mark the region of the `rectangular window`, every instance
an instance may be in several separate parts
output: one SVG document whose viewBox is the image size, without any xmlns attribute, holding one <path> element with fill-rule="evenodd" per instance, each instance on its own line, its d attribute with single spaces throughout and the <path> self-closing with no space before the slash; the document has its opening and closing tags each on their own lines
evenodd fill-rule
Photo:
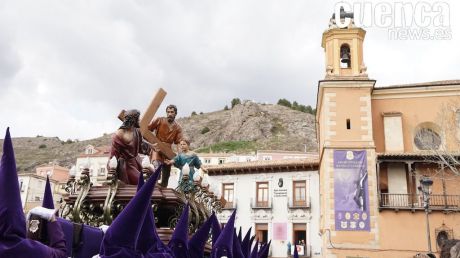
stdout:
<svg viewBox="0 0 460 258">
<path fill-rule="evenodd" d="M 268 182 L 257 182 L 256 189 L 256 207 L 269 207 L 269 202 L 268 204 L 269 196 L 269 187 Z"/>
<path fill-rule="evenodd" d="M 211 160 L 209 159 L 204 159 L 204 163 L 206 164 L 210 164 L 211 162 Z"/>
<path fill-rule="evenodd" d="M 306 195 L 306 181 L 304 180 L 302 181 L 294 181 L 293 184 L 293 206 L 307 206 Z"/>
<path fill-rule="evenodd" d="M 99 167 L 98 176 L 104 176 L 106 171 L 105 167 L 101 167 L 100 169 Z"/>
<path fill-rule="evenodd" d="M 224 199 L 227 201 L 225 208 L 233 208 L 234 196 L 234 184 L 232 183 L 226 183 L 222 184 L 222 191 Z"/>
<path fill-rule="evenodd" d="M 268 224 L 266 223 L 257 223 L 255 227 L 256 238 L 257 238 L 260 244 L 263 244 L 268 242 Z"/>
<path fill-rule="evenodd" d="M 219 158 L 218 163 L 220 164 L 224 164 L 225 163 L 225 159 L 221 158 Z"/>
<path fill-rule="evenodd" d="M 306 224 L 298 223 L 294 223 L 293 226 L 293 239 L 295 244 L 298 245 L 305 246 L 306 242 L 306 235 L 307 237 L 306 230 Z"/>
</svg>

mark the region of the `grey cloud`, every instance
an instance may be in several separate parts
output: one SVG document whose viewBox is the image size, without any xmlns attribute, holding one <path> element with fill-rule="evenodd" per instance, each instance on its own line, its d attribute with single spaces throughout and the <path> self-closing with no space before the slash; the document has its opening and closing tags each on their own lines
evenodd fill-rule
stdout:
<svg viewBox="0 0 460 258">
<path fill-rule="evenodd" d="M 81 139 L 97 136 L 115 129 L 119 125 L 116 116 L 122 108 L 136 108 L 143 110 L 159 86 L 169 92 L 158 114 L 163 116 L 165 104 L 178 104 L 180 116 L 188 116 L 192 111 L 207 112 L 221 109 L 235 97 L 273 103 L 281 97 L 315 106 L 317 81 L 324 78 L 324 52 L 321 46 L 321 34 L 327 27 L 335 2 L 331 1 L 312 2 L 303 0 L 205 1 L 116 1 L 10 1 L 0 6 L 1 36 L 7 27 L 8 40 L 0 45 L 0 78 L 8 78 L 10 87 L 0 96 L 0 115 L 19 128 L 19 134 L 33 136 L 38 134 Z M 458 52 L 459 18 L 452 16 L 453 41 L 439 42 L 390 41 L 385 31 L 375 27 L 367 28 L 364 57 L 370 77 L 377 79 L 379 85 L 457 77 L 460 57 Z M 7 112 L 5 106 L 13 103 L 12 97 L 21 102 L 21 107 Z M 460 9 L 457 3 L 451 2 L 452 13 Z M 28 122 L 28 127 L 19 118 Z M 60 118 L 63 124 L 57 124 Z"/>
</svg>

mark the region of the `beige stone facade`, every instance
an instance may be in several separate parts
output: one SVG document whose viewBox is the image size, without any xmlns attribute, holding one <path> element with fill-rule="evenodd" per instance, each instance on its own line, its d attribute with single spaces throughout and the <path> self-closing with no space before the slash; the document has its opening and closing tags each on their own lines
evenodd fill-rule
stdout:
<svg viewBox="0 0 460 258">
<path fill-rule="evenodd" d="M 460 112 L 460 81 L 445 81 L 382 87 L 375 87 L 376 81 L 368 78 L 364 64 L 363 47 L 365 33 L 364 29 L 353 27 L 341 29 L 331 26 L 323 35 L 322 45 L 325 50 L 326 76 L 318 84 L 316 121 L 320 163 L 320 198 L 321 202 L 320 233 L 322 237 L 322 256 L 342 258 L 367 257 L 413 257 L 419 253 L 426 253 L 428 249 L 426 223 L 422 194 L 418 188 L 422 176 L 428 176 L 434 180 L 431 194 L 429 220 L 432 251 L 436 253 L 440 249 L 441 237 L 460 238 L 460 178 L 455 165 L 446 161 L 450 158 L 458 160 Z M 334 184 L 335 173 L 333 153 L 337 150 L 364 150 L 367 155 L 368 191 L 370 230 L 354 231 L 337 230 L 335 223 Z"/>
</svg>

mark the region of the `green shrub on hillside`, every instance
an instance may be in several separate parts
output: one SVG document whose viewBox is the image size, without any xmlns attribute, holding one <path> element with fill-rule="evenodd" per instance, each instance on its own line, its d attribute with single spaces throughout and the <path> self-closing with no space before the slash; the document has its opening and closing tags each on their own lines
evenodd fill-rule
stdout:
<svg viewBox="0 0 460 258">
<path fill-rule="evenodd" d="M 234 153 L 245 152 L 254 151 L 257 149 L 257 145 L 255 141 L 229 141 L 227 142 L 222 142 L 218 143 L 205 147 L 200 148 L 195 150 L 196 152 L 201 153 L 207 153 L 211 152 L 220 153 Z"/>
<path fill-rule="evenodd" d="M 201 134 L 204 134 L 210 131 L 211 130 L 207 127 L 205 127 L 201 130 Z"/>
<path fill-rule="evenodd" d="M 306 106 L 298 103 L 295 101 L 291 104 L 292 103 L 288 100 L 283 98 L 284 99 L 279 99 L 278 103 L 276 104 L 283 106 L 291 108 L 291 109 L 315 115 L 316 113 L 316 109 L 314 109 L 309 105 Z"/>
</svg>

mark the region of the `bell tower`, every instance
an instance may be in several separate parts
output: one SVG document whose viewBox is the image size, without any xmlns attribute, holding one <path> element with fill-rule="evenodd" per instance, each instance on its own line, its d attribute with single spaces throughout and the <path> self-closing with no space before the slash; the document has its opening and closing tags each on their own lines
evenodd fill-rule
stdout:
<svg viewBox="0 0 460 258">
<path fill-rule="evenodd" d="M 328 30 L 325 31 L 322 36 L 322 46 L 325 52 L 326 74 L 326 78 L 337 77 L 367 77 L 366 70 L 363 60 L 363 42 L 365 37 L 366 31 L 361 28 L 355 26 L 353 20 L 353 13 L 346 13 L 341 9 L 341 18 L 342 22 L 340 28 L 337 24 L 335 15 L 331 18 Z M 344 28 L 342 24 L 347 21 L 348 23 Z"/>
<path fill-rule="evenodd" d="M 322 46 L 325 52 L 325 58 L 326 72 L 324 80 L 320 80 L 318 86 L 316 121 L 317 123 L 317 137 L 319 145 L 320 165 L 319 171 L 320 177 L 320 190 L 321 210 L 320 231 L 323 242 L 323 257 L 346 257 L 358 249 L 375 249 L 379 247 L 378 225 L 378 205 L 376 171 L 376 158 L 375 145 L 373 140 L 371 95 L 375 81 L 368 78 L 363 59 L 363 44 L 366 31 L 355 26 L 353 20 L 353 13 L 348 13 L 341 9 L 339 17 L 333 16 L 330 20 L 328 29 L 322 35 Z M 371 252 L 364 251 L 359 254 L 368 257 L 377 257 Z M 347 21 L 347 26 L 341 26 Z"/>
</svg>

